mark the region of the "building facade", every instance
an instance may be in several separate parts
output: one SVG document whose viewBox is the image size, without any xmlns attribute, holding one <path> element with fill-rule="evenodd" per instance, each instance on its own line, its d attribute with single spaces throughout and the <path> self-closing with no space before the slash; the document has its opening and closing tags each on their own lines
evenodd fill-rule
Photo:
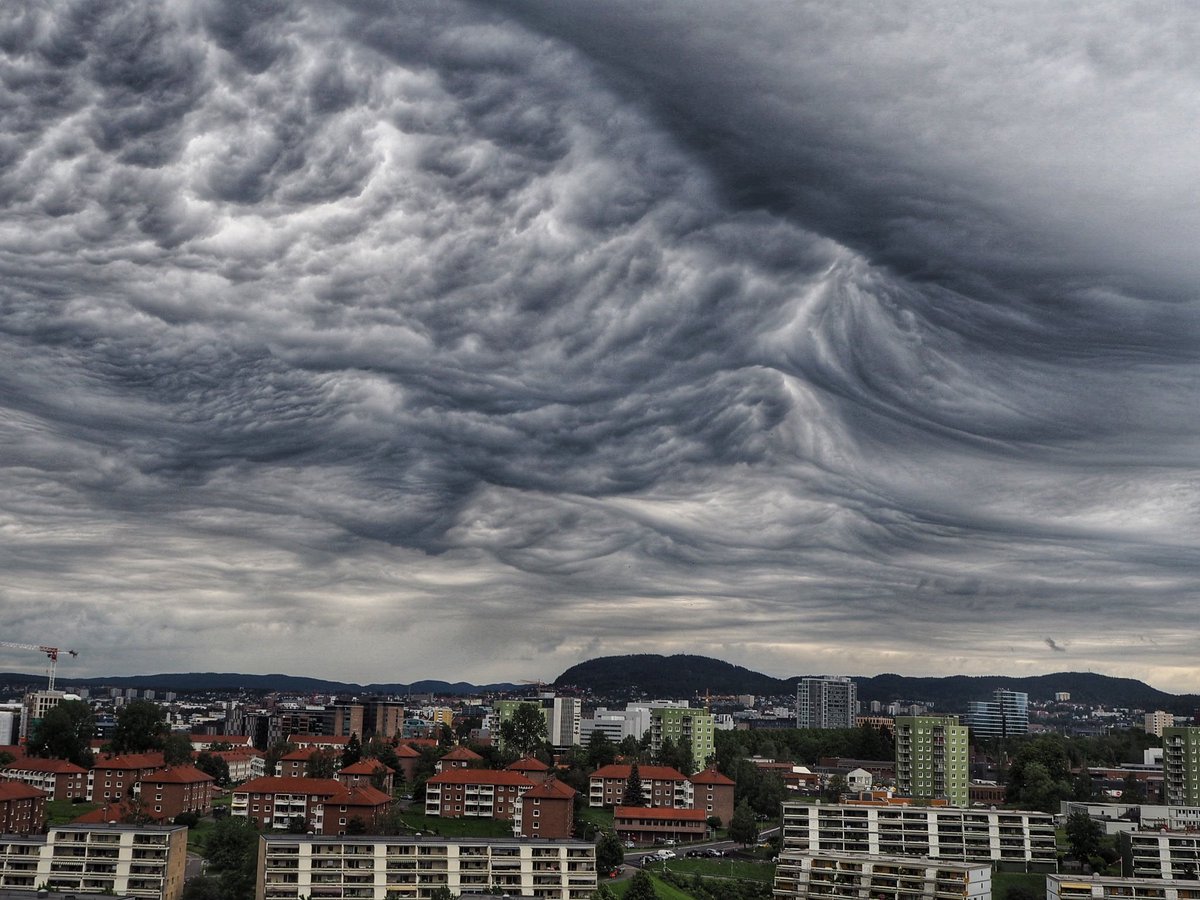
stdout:
<svg viewBox="0 0 1200 900">
<path fill-rule="evenodd" d="M 796 714 L 796 727 L 810 729 L 835 729 L 855 727 L 857 711 L 857 685 L 850 678 L 841 676 L 802 677 L 797 689 Z"/>
<path fill-rule="evenodd" d="M 629 807 L 619 806 L 614 809 L 613 828 L 621 839 L 641 844 L 648 844 L 670 840 L 681 842 L 702 840 L 707 836 L 708 830 L 705 811 L 696 809 Z"/>
<path fill-rule="evenodd" d="M 498 770 L 450 768 L 426 781 L 425 815 L 449 818 L 473 817 L 511 820 L 515 818 L 518 800 L 522 794 L 534 787 L 534 782 L 517 772 Z"/>
<path fill-rule="evenodd" d="M 951 806 L 966 807 L 970 805 L 969 790 L 970 777 L 968 727 L 959 724 L 956 716 L 939 717 L 927 716 L 900 716 L 895 719 L 896 785 L 898 794 L 920 800 L 946 800 Z"/>
<path fill-rule="evenodd" d="M 1046 813 L 1012 810 L 990 810 L 898 805 L 832 804 L 791 801 L 783 803 L 783 849 L 803 853 L 848 852 L 876 855 L 927 856 L 933 859 L 994 863 L 1002 868 L 1050 872 L 1057 871 L 1057 851 L 1053 816 Z"/>
<path fill-rule="evenodd" d="M 42 885 L 53 891 L 124 894 L 161 900 L 178 900 L 183 891 L 186 860 L 187 829 L 181 826 L 73 825 L 51 827 L 47 834 L 22 838 L 0 834 L 0 887 L 33 891 Z"/>
<path fill-rule="evenodd" d="M 773 892 L 775 900 L 844 900 L 848 898 L 868 897 L 874 900 L 991 900 L 991 868 L 989 864 L 961 863 L 917 857 L 896 857 L 830 853 L 806 854 L 784 851 L 777 865 Z"/>
<path fill-rule="evenodd" d="M 646 807 L 692 808 L 694 791 L 692 782 L 676 769 L 665 766 L 641 766 L 638 772 Z M 632 770 L 632 765 L 612 764 L 596 769 L 589 778 L 589 807 L 614 807 L 623 803 L 625 789 Z"/>
<path fill-rule="evenodd" d="M 439 889 L 448 890 L 453 897 L 472 893 L 532 897 L 542 900 L 588 900 L 597 888 L 595 846 L 589 842 L 530 839 L 455 839 L 428 837 L 358 836 L 335 840 L 311 835 L 270 834 L 261 836 L 255 900 L 298 900 L 302 897 L 329 900 L 426 900 Z"/>
<path fill-rule="evenodd" d="M 42 831 L 45 820 L 45 806 L 48 796 L 47 792 L 18 781 L 0 781 L 0 833 L 23 835 Z"/>
<path fill-rule="evenodd" d="M 1046 900 L 1139 900 L 1200 900 L 1200 885 L 1194 880 L 1168 880 L 1153 878 L 1132 878 L 1094 875 L 1084 878 L 1078 876 L 1048 875 L 1046 881 Z"/>
<path fill-rule="evenodd" d="M 1151 734 L 1161 738 L 1165 729 L 1174 726 L 1174 714 L 1160 710 L 1146 713 L 1144 717 L 1144 729 L 1147 734 Z"/>
<path fill-rule="evenodd" d="M 1200 834 L 1193 832 L 1161 831 L 1129 831 L 1129 855 L 1131 866 L 1131 875 L 1137 878 L 1168 879 L 1182 879 L 1194 882 L 1200 877 Z"/>
<path fill-rule="evenodd" d="M 1200 806 L 1200 727 L 1171 727 L 1163 728 L 1163 762 L 1164 798 L 1167 805 L 1180 806 Z"/>
<path fill-rule="evenodd" d="M 1028 693 L 996 688 L 990 701 L 969 701 L 966 723 L 976 738 L 991 739 L 1028 734 Z"/>
<path fill-rule="evenodd" d="M 676 747 L 685 746 L 690 749 L 693 762 L 696 767 L 703 768 L 709 759 L 715 755 L 715 719 L 707 710 L 672 707 L 651 709 L 650 717 L 651 751 L 656 754 L 660 752 L 666 740 L 670 740 Z"/>
<path fill-rule="evenodd" d="M 87 796 L 87 770 L 64 760 L 35 758 L 29 757 L 14 760 L 0 769 L 0 777 L 16 780 L 46 792 L 54 800 L 85 800 Z"/>
</svg>

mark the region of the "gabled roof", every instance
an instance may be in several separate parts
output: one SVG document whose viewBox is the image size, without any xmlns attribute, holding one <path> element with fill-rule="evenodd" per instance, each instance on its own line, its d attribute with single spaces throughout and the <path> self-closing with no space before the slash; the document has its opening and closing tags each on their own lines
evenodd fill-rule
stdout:
<svg viewBox="0 0 1200 900">
<path fill-rule="evenodd" d="M 709 784 L 727 786 L 734 786 L 735 782 L 714 768 L 710 768 L 690 776 L 690 780 L 695 784 Z"/>
<path fill-rule="evenodd" d="M 30 757 L 15 760 L 1 767 L 2 770 L 9 770 L 61 774 L 86 774 L 87 770 L 68 761 L 59 759 L 45 759 Z"/>
<path fill-rule="evenodd" d="M 374 807 L 390 805 L 392 798 L 386 793 L 371 786 L 363 786 L 350 789 L 344 789 L 341 793 L 330 796 L 324 803 L 331 805 L 362 806 L 370 806 Z"/>
<path fill-rule="evenodd" d="M 162 753 L 157 751 L 142 753 L 134 753 L 118 755 L 101 755 L 94 758 L 92 769 L 144 769 L 165 768 L 165 761 Z"/>
<path fill-rule="evenodd" d="M 561 799 L 572 800 L 578 791 L 553 777 L 545 782 L 536 786 L 523 794 L 522 798 L 545 799 Z"/>
<path fill-rule="evenodd" d="M 279 757 L 279 761 L 307 761 L 315 754 L 323 750 L 318 747 L 311 747 L 307 748 L 297 749 Z"/>
<path fill-rule="evenodd" d="M 550 767 L 536 758 L 526 756 L 506 766 L 507 770 L 527 772 L 548 772 Z"/>
<path fill-rule="evenodd" d="M 345 786 L 333 779 L 320 779 L 304 777 L 274 777 L 266 776 L 245 782 L 234 789 L 234 794 L 259 793 L 278 794 L 302 794 L 320 796 L 330 796 L 346 791 Z"/>
<path fill-rule="evenodd" d="M 347 775 L 364 775 L 371 776 L 381 771 L 387 773 L 393 773 L 392 769 L 376 759 L 363 759 L 358 762 L 344 767 L 340 770 L 340 774 Z"/>
<path fill-rule="evenodd" d="M 0 802 L 5 801 L 39 798 L 45 798 L 49 796 L 46 792 L 18 781 L 0 781 Z"/>
<path fill-rule="evenodd" d="M 500 785 L 533 786 L 534 782 L 519 773 L 505 770 L 497 770 L 450 768 L 427 780 L 427 784 L 489 784 Z"/>
<path fill-rule="evenodd" d="M 441 757 L 442 761 L 479 761 L 483 758 L 465 746 L 458 746 Z"/>
<path fill-rule="evenodd" d="M 639 766 L 639 776 L 642 781 L 686 781 L 685 776 L 675 768 L 664 766 Z M 632 765 L 611 764 L 601 767 L 592 773 L 591 778 L 616 779 L 628 779 L 632 769 Z"/>
<path fill-rule="evenodd" d="M 212 776 L 191 766 L 177 766 L 164 770 L 155 772 L 142 776 L 138 781 L 145 782 L 184 784 L 216 781 Z"/>
<path fill-rule="evenodd" d="M 707 812 L 702 809 L 682 809 L 666 807 L 634 807 L 618 806 L 614 811 L 614 820 L 621 818 L 693 820 L 699 822 L 704 822 L 707 818 Z"/>
<path fill-rule="evenodd" d="M 398 758 L 419 758 L 421 753 L 408 744 L 400 744 L 395 749 L 395 753 Z"/>
</svg>

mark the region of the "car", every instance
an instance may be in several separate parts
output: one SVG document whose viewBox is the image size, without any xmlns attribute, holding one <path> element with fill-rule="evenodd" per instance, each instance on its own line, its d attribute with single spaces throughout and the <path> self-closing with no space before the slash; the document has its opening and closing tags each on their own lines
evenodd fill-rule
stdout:
<svg viewBox="0 0 1200 900">
<path fill-rule="evenodd" d="M 665 846 L 675 846 L 678 842 L 674 839 L 669 839 L 669 838 L 664 841 Z"/>
<path fill-rule="evenodd" d="M 617 878 L 620 874 L 623 868 L 621 865 L 612 869 L 608 873 L 608 878 Z"/>
<path fill-rule="evenodd" d="M 686 851 L 686 857 L 693 858 L 705 856 L 704 852 L 705 851 L 693 849 Z"/>
<path fill-rule="evenodd" d="M 723 855 L 722 851 L 716 848 L 709 848 L 704 852 L 707 857 L 720 857 Z"/>
<path fill-rule="evenodd" d="M 735 848 L 731 848 L 727 850 L 722 854 L 726 857 L 733 857 L 738 855 L 739 851 Z"/>
<path fill-rule="evenodd" d="M 628 849 L 634 848 L 635 844 L 632 840 L 628 840 L 624 842 L 624 847 Z"/>
</svg>

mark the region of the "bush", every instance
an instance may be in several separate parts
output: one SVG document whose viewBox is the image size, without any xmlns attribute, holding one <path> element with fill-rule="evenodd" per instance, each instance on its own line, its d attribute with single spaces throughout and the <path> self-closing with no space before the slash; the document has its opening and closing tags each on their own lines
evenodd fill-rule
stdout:
<svg viewBox="0 0 1200 900">
<path fill-rule="evenodd" d="M 183 812 L 174 817 L 174 824 L 186 826 L 190 828 L 194 827 L 199 823 L 200 817 L 196 812 Z"/>
</svg>

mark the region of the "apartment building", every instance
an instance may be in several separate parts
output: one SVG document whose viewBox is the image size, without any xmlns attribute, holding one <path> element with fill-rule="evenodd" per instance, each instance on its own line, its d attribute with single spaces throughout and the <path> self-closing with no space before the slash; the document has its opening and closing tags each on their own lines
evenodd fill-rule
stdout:
<svg viewBox="0 0 1200 900">
<path fill-rule="evenodd" d="M 1052 872 L 1058 869 L 1053 816 L 1046 813 L 1010 810 L 989 810 L 889 805 L 847 804 L 820 805 L 801 801 L 783 803 L 784 849 L 802 853 L 848 852 L 876 855 L 926 856 L 932 859 L 996 863 L 1000 868 Z"/>
<path fill-rule="evenodd" d="M 41 831 L 45 821 L 45 804 L 48 797 L 47 792 L 18 781 L 2 781 L 0 785 L 0 833 L 11 834 L 28 834 Z"/>
<path fill-rule="evenodd" d="M 512 820 L 515 816 L 518 797 L 536 785 L 533 781 L 516 772 L 500 770 L 449 768 L 426 781 L 425 815 L 451 818 L 475 817 Z"/>
<path fill-rule="evenodd" d="M 99 824 L 83 826 L 73 825 L 51 827 L 47 834 L 24 837 L 0 835 L 0 888 L 32 891 L 43 886 L 52 891 L 123 894 L 160 900 L 178 900 L 183 890 L 186 859 L 186 828 L 179 826 L 142 826 Z"/>
<path fill-rule="evenodd" d="M 1129 857 L 1131 864 L 1131 876 L 1138 878 L 1165 879 L 1183 879 L 1195 882 L 1200 875 L 1200 832 L 1148 831 L 1129 831 Z"/>
<path fill-rule="evenodd" d="M 703 766 L 715 753 L 715 719 L 707 710 L 673 707 L 651 709 L 650 718 L 651 752 L 658 754 L 668 739 L 677 747 L 686 746 L 690 748 L 693 761 L 698 766 Z"/>
<path fill-rule="evenodd" d="M 493 839 L 381 836 L 346 837 L 336 840 L 310 835 L 269 834 L 261 837 L 255 900 L 352 900 L 426 900 L 443 887 L 453 896 L 483 894 L 533 897 L 542 900 L 588 900 L 597 887 L 595 845 L 581 841 L 553 841 L 529 838 Z"/>
<path fill-rule="evenodd" d="M 969 792 L 970 773 L 968 727 L 959 724 L 957 716 L 900 716 L 895 719 L 896 786 L 898 794 L 920 800 L 944 800 L 954 807 L 966 807 L 970 805 Z"/>
<path fill-rule="evenodd" d="M 860 854 L 819 853 L 810 854 L 783 851 L 778 862 L 773 892 L 775 900 L 843 900 L 847 898 L 868 897 L 877 900 L 991 900 L 991 868 L 989 864 L 958 862 L 917 857 L 871 856 Z"/>
<path fill-rule="evenodd" d="M 733 815 L 734 803 L 735 782 L 721 773 L 715 767 L 711 767 L 689 777 L 693 787 L 693 804 L 695 808 L 703 810 L 706 817 L 715 816 L 720 819 L 723 826 L 728 827 Z"/>
<path fill-rule="evenodd" d="M 211 815 L 215 784 L 211 776 L 191 766 L 178 766 L 157 771 L 141 777 L 135 784 L 134 793 L 140 798 L 142 810 L 156 821 L 170 821 L 183 812 L 194 813 L 199 816 Z"/>
<path fill-rule="evenodd" d="M 1171 727 L 1163 728 L 1163 759 L 1164 799 L 1166 804 L 1176 806 L 1200 806 L 1200 727 Z"/>
<path fill-rule="evenodd" d="M 358 762 L 342 768 L 336 776 L 339 781 L 349 788 L 364 786 L 373 786 L 386 793 L 392 794 L 395 771 L 376 759 L 363 759 Z"/>
<path fill-rule="evenodd" d="M 142 778 L 166 768 L 162 752 L 148 753 L 101 756 L 96 757 L 88 774 L 88 800 L 95 803 L 117 802 L 132 797 L 135 784 Z"/>
<path fill-rule="evenodd" d="M 550 779 L 536 783 L 534 787 L 519 795 L 514 813 L 514 821 L 519 823 L 518 831 L 521 836 L 549 838 L 569 838 L 573 830 L 575 789 L 554 778 Z"/>
<path fill-rule="evenodd" d="M 346 788 L 335 779 L 264 777 L 247 782 L 234 789 L 231 800 L 231 815 L 249 818 L 260 829 L 273 828 L 286 829 L 294 818 L 303 817 L 315 831 L 324 832 L 324 806 L 327 799 L 343 792 Z"/>
<path fill-rule="evenodd" d="M 842 676 L 802 677 L 797 688 L 796 722 L 797 728 L 820 729 L 854 728 L 857 711 L 857 685 L 850 678 Z"/>
<path fill-rule="evenodd" d="M 645 806 L 653 807 L 692 808 L 694 795 L 692 782 L 678 770 L 665 766 L 639 766 L 639 774 Z M 614 807 L 623 803 L 625 788 L 632 769 L 631 765 L 613 764 L 599 768 L 591 774 L 589 786 L 589 805 L 593 807 Z"/>
<path fill-rule="evenodd" d="M 502 724 L 510 720 L 518 708 L 523 705 L 532 706 L 538 710 L 546 721 L 547 736 L 556 751 L 564 751 L 573 746 L 581 743 L 581 725 L 582 705 L 580 700 L 575 698 L 544 695 L 534 700 L 501 700 L 496 703 L 494 712 L 495 726 L 495 734 L 499 735 Z M 503 749 L 502 737 L 497 743 Z"/>
<path fill-rule="evenodd" d="M 483 757 L 464 746 L 458 746 L 448 752 L 435 762 L 435 772 L 440 773 L 452 768 L 478 768 L 484 765 Z"/>
<path fill-rule="evenodd" d="M 1132 878 L 1094 875 L 1086 877 L 1059 875 L 1048 875 L 1046 879 L 1046 900 L 1200 900 L 1200 884 L 1195 880 L 1166 880 L 1154 878 Z"/>
<path fill-rule="evenodd" d="M 506 766 L 506 770 L 516 772 L 528 778 L 535 783 L 543 782 L 551 778 L 553 774 L 549 766 L 534 757 L 523 757 Z"/>
<path fill-rule="evenodd" d="M 19 758 L 5 765 L 0 771 L 0 777 L 15 780 L 45 792 L 54 800 L 85 800 L 87 796 L 88 770 L 64 760 L 32 758 Z"/>
<path fill-rule="evenodd" d="M 620 838 L 642 844 L 672 840 L 680 842 L 702 840 L 707 836 L 707 817 L 704 810 L 687 808 L 681 809 L 666 807 L 631 807 L 619 806 L 614 809 L 613 827 Z"/>
<path fill-rule="evenodd" d="M 1147 734 L 1151 734 L 1158 737 L 1162 737 L 1165 729 L 1175 726 L 1175 718 L 1173 714 L 1165 711 L 1158 710 L 1144 714 L 1144 729 Z"/>
</svg>

